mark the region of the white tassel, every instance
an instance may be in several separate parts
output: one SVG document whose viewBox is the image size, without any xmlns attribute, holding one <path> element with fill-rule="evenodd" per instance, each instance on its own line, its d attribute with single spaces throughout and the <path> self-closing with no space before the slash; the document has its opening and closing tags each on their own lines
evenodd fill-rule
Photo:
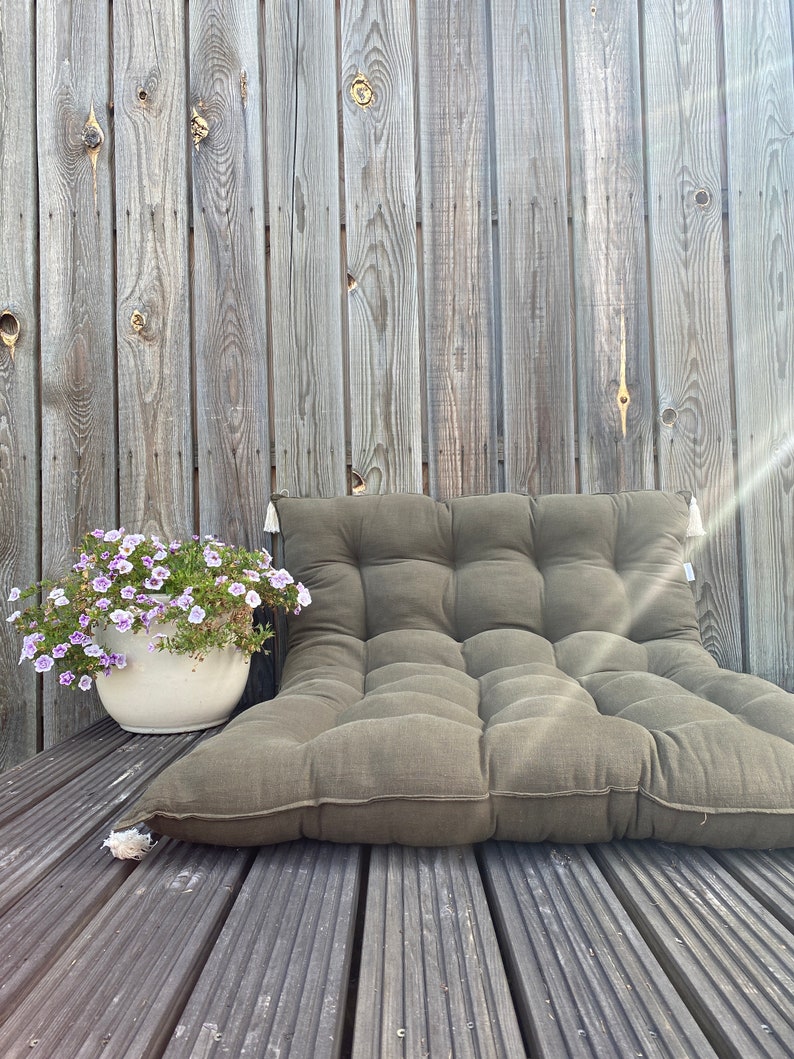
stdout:
<svg viewBox="0 0 794 1059">
<path fill-rule="evenodd" d="M 112 831 L 102 844 L 102 848 L 109 848 L 113 856 L 118 859 L 131 859 L 140 861 L 155 845 L 156 841 L 150 833 L 142 832 L 135 828 L 122 831 Z"/>
<path fill-rule="evenodd" d="M 687 538 L 692 537 L 697 537 L 705 535 L 705 531 L 696 498 L 692 495 L 689 505 L 689 516 L 686 534 Z"/>
<path fill-rule="evenodd" d="M 270 501 L 267 508 L 264 526 L 264 531 L 271 534 L 277 534 L 279 531 L 279 524 L 278 515 L 274 503 Z"/>
</svg>

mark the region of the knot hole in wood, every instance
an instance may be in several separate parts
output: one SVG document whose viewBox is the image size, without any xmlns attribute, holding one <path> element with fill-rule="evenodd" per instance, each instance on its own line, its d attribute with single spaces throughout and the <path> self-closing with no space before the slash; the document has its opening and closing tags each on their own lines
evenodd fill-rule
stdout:
<svg viewBox="0 0 794 1059">
<path fill-rule="evenodd" d="M 678 411 L 671 407 L 667 407 L 662 411 L 661 416 L 662 423 L 668 427 L 672 427 L 678 419 Z"/>
<path fill-rule="evenodd" d="M 9 350 L 13 360 L 15 347 L 20 335 L 20 322 L 16 315 L 9 309 L 5 309 L 0 314 L 0 339 Z"/>
<path fill-rule="evenodd" d="M 365 108 L 371 105 L 374 100 L 374 92 L 367 78 L 362 74 L 358 74 L 353 80 L 350 91 L 354 102 L 360 107 Z"/>
</svg>

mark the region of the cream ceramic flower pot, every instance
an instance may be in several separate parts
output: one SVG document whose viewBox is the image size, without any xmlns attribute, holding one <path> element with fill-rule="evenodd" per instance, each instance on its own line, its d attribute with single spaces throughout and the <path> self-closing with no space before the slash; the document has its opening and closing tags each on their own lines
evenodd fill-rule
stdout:
<svg viewBox="0 0 794 1059">
<path fill-rule="evenodd" d="M 96 638 L 108 652 L 123 653 L 128 661 L 125 668 L 112 670 L 109 676 L 100 675 L 95 682 L 103 706 L 122 728 L 133 733 L 158 734 L 192 731 L 217 726 L 227 720 L 242 696 L 249 672 L 249 659 L 233 647 L 214 649 L 199 662 L 190 656 L 149 649 L 152 636 L 158 634 L 169 635 L 170 625 L 153 623 L 150 632 L 120 632 L 114 627 L 107 627 Z"/>
</svg>

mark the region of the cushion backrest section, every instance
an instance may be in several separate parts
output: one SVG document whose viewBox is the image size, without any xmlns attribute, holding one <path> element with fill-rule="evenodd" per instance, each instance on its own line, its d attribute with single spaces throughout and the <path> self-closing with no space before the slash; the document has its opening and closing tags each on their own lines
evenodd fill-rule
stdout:
<svg viewBox="0 0 794 1059">
<path fill-rule="evenodd" d="M 554 643 L 578 631 L 610 632 L 638 642 L 674 637 L 700 642 L 695 607 L 682 567 L 682 547 L 688 521 L 685 495 L 651 491 L 588 495 L 555 495 L 533 498 L 510 493 L 436 501 L 418 494 L 310 499 L 280 498 L 277 503 L 288 567 L 295 577 L 310 585 L 315 602 L 294 625 L 293 636 L 299 642 L 322 633 L 344 634 L 366 641 L 389 631 L 412 629 L 440 632 L 460 642 L 488 629 L 509 628 L 530 631 Z"/>
</svg>

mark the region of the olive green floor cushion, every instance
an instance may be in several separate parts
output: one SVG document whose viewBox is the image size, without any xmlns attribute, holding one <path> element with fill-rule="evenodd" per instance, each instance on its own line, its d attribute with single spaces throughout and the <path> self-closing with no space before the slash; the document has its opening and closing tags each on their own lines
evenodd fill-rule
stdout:
<svg viewBox="0 0 794 1059">
<path fill-rule="evenodd" d="M 761 679 L 720 669 L 701 644 L 692 595 L 682 566 L 688 496 L 650 491 L 610 495 L 476 496 L 441 503 L 418 494 L 277 501 L 287 569 L 310 589 L 314 603 L 291 620 L 289 648 L 279 695 L 246 711 L 185 758 L 167 768 L 117 826 L 141 823 L 173 837 L 231 845 L 257 845 L 307 836 L 325 840 L 426 845 L 469 843 L 488 839 L 571 842 L 648 837 L 692 844 L 759 848 L 794 845 L 794 696 Z"/>
</svg>

